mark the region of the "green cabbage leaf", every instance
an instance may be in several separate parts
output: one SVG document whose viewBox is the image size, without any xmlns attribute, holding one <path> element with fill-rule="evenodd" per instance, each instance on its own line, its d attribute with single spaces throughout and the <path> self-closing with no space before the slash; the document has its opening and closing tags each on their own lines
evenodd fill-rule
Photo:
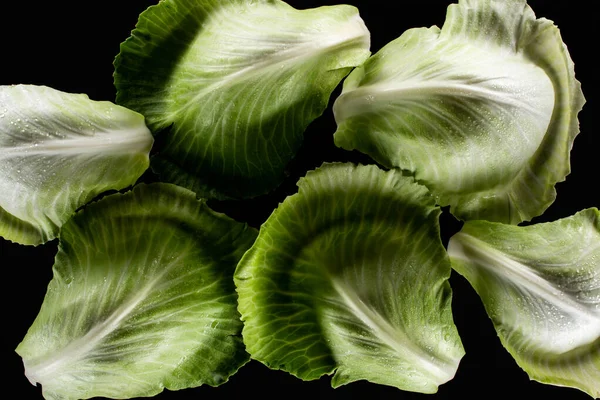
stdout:
<svg viewBox="0 0 600 400">
<path fill-rule="evenodd" d="M 115 61 L 115 85 L 117 89 L 117 103 L 144 114 L 157 140 L 156 155 L 150 163 L 163 180 L 187 187 L 205 198 L 249 198 L 268 192 L 276 187 L 285 177 L 286 167 L 296 154 L 303 140 L 303 134 L 308 125 L 325 111 L 331 93 L 352 68 L 363 63 L 369 57 L 370 35 L 355 7 L 344 5 L 298 10 L 279 0 L 164 0 L 142 13 L 132 34 L 121 46 L 121 50 Z"/>
<path fill-rule="evenodd" d="M 521 227 L 483 221 L 467 222 L 459 233 L 450 238 L 448 249 L 453 268 L 468 280 L 480 296 L 504 346 L 532 379 L 545 383 L 577 388 L 596 398 L 600 397 L 600 211 L 592 207 L 570 217 L 551 222 Z"/>
<path fill-rule="evenodd" d="M 304 380 L 310 380 L 335 372 L 331 385 L 337 387 L 360 379 L 416 392 L 435 393 L 439 385 L 453 378 L 464 351 L 452 318 L 449 259 L 440 239 L 438 218 L 441 211 L 425 188 L 394 170 L 386 172 L 373 165 L 325 164 L 300 180 L 298 193 L 287 198 L 262 226 L 256 242 L 240 261 L 234 277 L 239 296 L 239 308 L 244 322 L 243 337 L 249 353 L 255 359 L 274 369 L 282 369 Z"/>
<path fill-rule="evenodd" d="M 411 29 L 387 45 L 347 77 L 342 94 L 335 100 L 334 111 L 338 127 L 335 136 L 336 145 L 345 149 L 364 152 L 386 167 L 396 167 L 411 171 L 418 181 L 429 187 L 441 206 L 450 205 L 452 214 L 463 220 L 484 220 L 516 224 L 542 214 L 556 198 L 555 184 L 563 180 L 570 171 L 570 149 L 579 130 L 578 115 L 585 101 L 578 82 L 575 78 L 573 63 L 556 26 L 545 18 L 537 19 L 525 0 L 462 0 L 457 4 L 449 5 L 443 29 L 436 27 Z"/>
<path fill-rule="evenodd" d="M 241 325 L 233 279 L 234 267 L 256 237 L 255 230 L 212 211 L 190 191 L 170 184 L 156 183 L 149 185 L 141 184 L 125 194 L 110 195 L 80 211 L 64 225 L 60 233 L 59 248 L 53 269 L 54 275 L 37 318 L 16 350 L 23 359 L 26 375 L 32 384 L 41 383 L 44 397 L 49 400 L 64 400 L 96 397 L 125 398 L 153 396 L 165 389 L 176 390 L 206 384 L 216 386 L 223 383 L 249 360 L 241 338 Z"/>
<path fill-rule="evenodd" d="M 93 101 L 83 94 L 66 93 L 44 86 L 17 85 L 13 86 L 0 86 L 0 236 L 19 244 L 36 245 L 55 239 L 62 224 L 80 207 L 107 190 L 119 190 L 132 185 L 149 166 L 149 153 L 154 141 L 142 115 L 107 101 Z"/>
</svg>

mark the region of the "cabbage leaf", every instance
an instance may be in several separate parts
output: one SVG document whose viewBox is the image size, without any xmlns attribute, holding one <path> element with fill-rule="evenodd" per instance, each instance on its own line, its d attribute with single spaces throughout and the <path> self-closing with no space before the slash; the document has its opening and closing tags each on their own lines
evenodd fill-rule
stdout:
<svg viewBox="0 0 600 400">
<path fill-rule="evenodd" d="M 244 323 L 243 338 L 251 357 L 272 368 L 284 370 L 304 380 L 310 380 L 335 371 L 332 381 L 334 388 L 361 379 L 415 392 L 432 393 L 453 377 L 464 351 L 451 315 L 450 263 L 439 236 L 439 209 L 425 188 L 397 171 L 384 172 L 374 165 L 326 164 L 300 180 L 298 193 L 287 198 L 262 226 L 256 242 L 240 261 L 234 277 L 239 296 L 239 307 Z"/>
<path fill-rule="evenodd" d="M 187 187 L 205 198 L 248 198 L 265 193 L 276 187 L 285 178 L 285 169 L 300 147 L 306 127 L 326 109 L 330 94 L 353 67 L 361 64 L 369 57 L 370 35 L 355 7 L 344 5 L 298 10 L 279 0 L 164 0 L 142 13 L 132 34 L 121 46 L 121 50 L 115 61 L 115 85 L 117 89 L 117 103 L 144 114 L 157 140 L 156 155 L 151 162 L 153 170 L 160 175 L 161 179 Z"/>
<path fill-rule="evenodd" d="M 212 211 L 190 191 L 170 184 L 156 183 L 151 185 L 141 184 L 125 194 L 110 195 L 80 211 L 62 227 L 54 269 L 54 275 L 37 318 L 16 350 L 23 359 L 26 374 L 31 383 L 41 382 L 44 398 L 51 400 L 99 397 L 124 398 L 153 396 L 165 388 L 174 390 L 206 384 L 216 386 L 223 383 L 250 359 L 243 346 L 233 275 L 236 264 L 255 239 L 255 230 Z"/>
<path fill-rule="evenodd" d="M 570 172 L 570 152 L 575 136 L 579 133 L 578 114 L 585 101 L 578 82 L 575 78 L 573 63 L 556 26 L 545 18 L 537 19 L 525 0 L 462 0 L 449 6 L 443 29 L 436 27 L 411 29 L 387 45 L 347 77 L 341 94 L 333 106 L 338 127 L 335 137 L 336 145 L 348 150 L 356 149 L 369 155 L 384 166 L 401 168 L 413 172 L 417 180 L 427 186 L 443 206 L 450 205 L 452 214 L 463 220 L 485 220 L 516 224 L 542 214 L 557 196 L 554 186 Z"/>
<path fill-rule="evenodd" d="M 596 398 L 600 397 L 600 212 L 594 207 L 557 221 L 521 227 L 483 221 L 467 222 L 459 233 L 451 238 L 448 249 L 453 268 L 468 280 L 480 296 L 504 346 L 532 379 L 545 383 L 577 388 Z"/>
<path fill-rule="evenodd" d="M 107 101 L 93 101 L 83 94 L 66 93 L 44 86 L 17 85 L 13 86 L 0 86 L 0 236 L 20 244 L 37 245 L 54 239 L 63 223 L 80 207 L 107 190 L 120 190 L 133 184 L 149 166 L 149 152 L 154 142 L 142 115 Z"/>
</svg>

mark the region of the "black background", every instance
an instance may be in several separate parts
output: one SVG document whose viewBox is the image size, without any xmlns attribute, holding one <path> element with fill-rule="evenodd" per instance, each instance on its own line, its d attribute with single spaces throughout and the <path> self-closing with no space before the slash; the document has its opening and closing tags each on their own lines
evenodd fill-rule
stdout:
<svg viewBox="0 0 600 400">
<path fill-rule="evenodd" d="M 93 2 L 12 2 L 13 10 L 2 9 L 0 72 L 0 85 L 25 83 L 50 86 L 66 92 L 87 93 L 92 99 L 114 101 L 115 93 L 112 78 L 114 57 L 136 23 L 139 14 L 156 1 L 150 0 L 106 0 Z M 545 385 L 530 381 L 502 346 L 476 294 L 463 278 L 453 273 L 452 277 L 454 317 L 466 351 L 455 378 L 440 387 L 438 394 L 424 395 L 359 381 L 334 390 L 327 377 L 311 382 L 303 382 L 281 371 L 271 371 L 254 361 L 245 366 L 225 384 L 217 388 L 203 387 L 175 392 L 164 391 L 157 399 L 228 398 L 235 396 L 258 396 L 265 400 L 297 395 L 331 399 L 453 399 L 473 395 L 477 398 L 497 398 L 505 396 L 556 398 L 574 400 L 591 398 L 578 390 Z M 597 131 L 598 107 L 598 66 L 593 58 L 598 48 L 598 29 L 592 0 L 530 0 L 530 4 L 538 16 L 553 20 L 559 27 L 575 63 L 576 77 L 581 81 L 587 103 L 580 115 L 581 133 L 576 140 L 572 152 L 572 171 L 565 182 L 557 184 L 558 199 L 543 215 L 532 222 L 549 221 L 568 216 L 587 207 L 599 206 L 598 183 L 600 136 Z M 0 265 L 4 278 L 4 306 L 2 348 L 5 357 L 3 394 L 19 399 L 42 399 L 40 389 L 29 384 L 24 374 L 21 359 L 14 351 L 37 314 L 52 274 L 51 269 L 57 241 L 37 247 L 15 245 L 0 238 Z M 326 112 L 309 127 L 304 145 L 289 169 L 290 177 L 271 195 L 240 203 L 212 203 L 213 207 L 257 228 L 285 196 L 294 193 L 297 178 L 326 161 L 370 162 L 368 158 L 334 148 L 332 137 L 336 127 L 330 107 Z M 371 33 L 373 54 L 408 28 L 443 24 L 448 1 L 372 1 L 354 0 L 345 3 L 357 6 Z M 461 225 L 445 212 L 441 219 L 444 244 Z M 289 1 L 295 8 L 308 8 L 342 3 L 334 1 L 298 1 Z M 339 87 L 332 97 L 332 102 L 339 93 Z"/>
</svg>

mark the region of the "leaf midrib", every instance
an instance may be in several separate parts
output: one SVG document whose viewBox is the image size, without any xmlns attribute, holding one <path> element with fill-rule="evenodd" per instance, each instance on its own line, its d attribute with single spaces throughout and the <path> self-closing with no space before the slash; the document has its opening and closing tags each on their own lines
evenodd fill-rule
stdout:
<svg viewBox="0 0 600 400">
<path fill-rule="evenodd" d="M 96 154 L 108 156 L 131 153 L 136 153 L 148 151 L 151 144 L 150 138 L 142 134 L 142 130 L 134 131 L 114 131 L 110 132 L 106 135 L 98 135 L 79 138 L 74 138 L 51 140 L 42 140 L 27 144 L 0 148 L 0 160 L 18 157 L 45 156 L 68 156 L 90 154 Z"/>
<path fill-rule="evenodd" d="M 397 329 L 390 324 L 378 314 L 365 305 L 363 301 L 350 290 L 348 290 L 345 284 L 338 280 L 332 279 L 333 286 L 344 302 L 352 312 L 352 314 L 367 326 L 384 345 L 405 357 L 414 360 L 416 365 L 422 365 L 421 372 L 425 371 L 439 381 L 446 381 L 452 376 L 453 372 L 449 369 L 445 369 L 438 363 L 430 362 L 432 355 L 417 345 L 408 337 L 404 331 Z"/>
</svg>

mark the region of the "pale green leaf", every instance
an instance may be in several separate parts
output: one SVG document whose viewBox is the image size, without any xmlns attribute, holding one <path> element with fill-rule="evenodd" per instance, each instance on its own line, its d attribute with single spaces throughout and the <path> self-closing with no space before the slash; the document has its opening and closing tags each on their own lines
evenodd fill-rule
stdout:
<svg viewBox="0 0 600 400">
<path fill-rule="evenodd" d="M 248 360 L 241 337 L 242 326 L 238 312 L 233 277 L 234 267 L 256 237 L 256 231 L 211 210 L 190 191 L 170 184 L 141 185 L 126 194 L 110 195 L 79 212 L 62 227 L 54 269 L 54 274 L 38 316 L 17 349 L 23 360 L 27 377 L 32 383 L 41 382 L 44 398 L 51 400 L 65 400 L 95 397 L 124 398 L 152 396 L 165 389 L 176 390 L 206 384 L 216 386 L 224 382 Z"/>
<path fill-rule="evenodd" d="M 587 209 L 572 216 L 553 222 L 520 227 L 482 221 L 467 222 L 459 233 L 451 238 L 448 249 L 454 269 L 467 278 L 481 298 L 504 346 L 532 379 L 545 383 L 578 388 L 596 398 L 600 397 L 600 212 L 596 209 Z"/>
<path fill-rule="evenodd" d="M 439 385 L 451 379 L 464 352 L 451 315 L 451 290 L 447 280 L 450 274 L 449 260 L 440 239 L 438 218 L 440 213 L 426 189 L 397 171 L 384 172 L 375 166 L 356 166 L 348 164 L 326 164 L 300 180 L 298 193 L 286 199 L 263 225 L 256 242 L 240 261 L 234 277 L 239 295 L 239 307 L 244 323 L 243 338 L 250 356 L 272 368 L 285 370 L 307 381 L 336 371 L 331 383 L 335 387 L 360 379 L 412 391 L 428 393 L 436 392 Z"/>
<path fill-rule="evenodd" d="M 149 166 L 149 153 L 153 140 L 142 115 L 106 101 L 92 101 L 86 95 L 65 93 L 45 86 L 18 85 L 14 86 L 0 86 L 0 236 L 22 244 L 37 245 L 54 239 L 63 223 L 80 207 L 107 190 L 120 190 L 133 184 Z"/>
<path fill-rule="evenodd" d="M 437 27 L 412 29 L 387 45 L 347 78 L 342 95 L 335 101 L 334 112 L 339 127 L 335 135 L 335 144 L 349 150 L 355 149 L 368 154 L 383 165 L 409 170 L 432 191 L 441 205 L 450 205 L 453 214 L 464 220 L 481 219 L 516 224 L 542 214 L 557 196 L 553 185 L 563 180 L 570 170 L 569 152 L 579 129 L 577 116 L 585 101 L 578 82 L 575 78 L 573 64 L 556 25 L 544 18 L 537 19 L 525 0 L 461 0 L 448 8 L 447 18 L 441 30 Z"/>
<path fill-rule="evenodd" d="M 130 38 L 121 45 L 121 51 L 115 61 L 115 82 L 118 102 L 145 115 L 151 129 L 157 136 L 157 155 L 151 166 L 163 179 L 188 187 L 203 197 L 234 198 L 250 197 L 265 193 L 277 186 L 285 176 L 285 169 L 301 145 L 305 128 L 326 109 L 330 94 L 352 68 L 362 63 L 369 55 L 370 35 L 355 7 L 343 5 L 304 10 L 297 10 L 279 0 L 165 0 L 143 12 Z"/>
</svg>

